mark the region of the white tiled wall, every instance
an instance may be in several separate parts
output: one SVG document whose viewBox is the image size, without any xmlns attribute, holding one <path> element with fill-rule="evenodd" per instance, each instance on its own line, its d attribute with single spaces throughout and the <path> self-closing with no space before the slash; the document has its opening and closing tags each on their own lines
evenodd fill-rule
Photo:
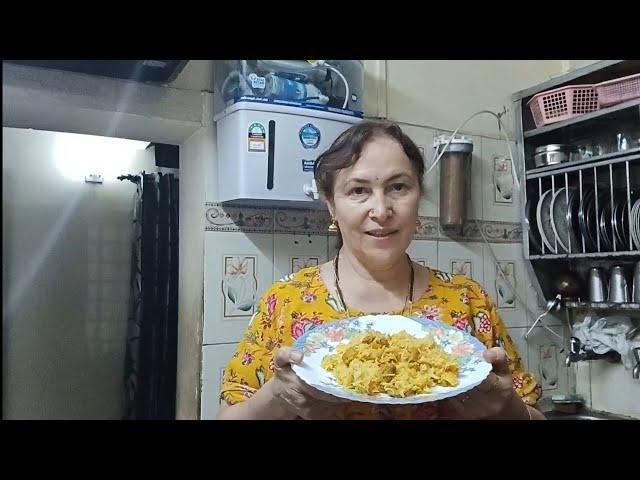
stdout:
<svg viewBox="0 0 640 480">
<path fill-rule="evenodd" d="M 203 348 L 203 364 L 201 406 L 201 419 L 206 420 L 215 419 L 218 410 L 221 382 L 224 371 L 236 348 L 237 344 L 231 344 L 205 345 Z"/>
<path fill-rule="evenodd" d="M 212 376 L 211 369 L 219 369 L 221 364 L 228 361 L 233 352 L 230 346 L 217 344 L 237 342 L 248 322 L 250 317 L 223 319 L 220 314 L 222 293 L 220 289 L 223 248 L 228 245 L 236 247 L 233 252 L 249 255 L 263 255 L 264 268 L 268 268 L 268 261 L 273 258 L 273 280 L 290 273 L 291 256 L 308 257 L 319 257 L 321 263 L 334 257 L 337 236 L 278 234 L 246 234 L 239 232 L 206 232 L 207 258 L 215 252 L 220 271 L 206 273 L 207 280 L 206 291 L 215 291 L 217 295 L 207 295 L 205 299 L 205 343 L 212 344 L 204 347 L 204 367 L 202 407 L 204 419 L 206 411 L 210 416 L 216 416 L 213 412 L 217 405 L 210 405 L 212 397 L 207 391 L 215 392 L 218 387 L 218 376 Z M 421 240 L 415 239 L 407 250 L 412 259 L 451 273 L 451 262 L 465 260 L 472 261 L 471 277 L 483 285 L 493 300 L 497 301 L 495 282 L 495 268 L 487 246 L 478 242 L 462 243 L 444 240 Z M 514 308 L 498 308 L 528 371 L 540 376 L 539 347 L 553 345 L 552 339 L 537 329 L 529 342 L 525 341 L 524 334 L 531 322 L 520 302 L 516 300 Z M 515 268 L 516 288 L 521 298 L 526 298 L 527 281 L 519 244 L 492 244 L 499 261 L 513 261 Z M 568 386 L 567 370 L 564 366 L 564 355 L 556 351 L 556 366 L 554 373 L 559 379 L 549 385 L 548 394 L 557 393 Z M 259 294 L 268 286 L 264 278 L 264 287 L 258 287 Z M 267 256 L 269 245 L 273 248 L 274 254 Z M 212 262 L 207 262 L 207 270 L 211 270 Z"/>
<path fill-rule="evenodd" d="M 338 237 L 334 235 L 330 236 L 328 236 L 327 243 L 327 257 L 328 259 L 332 259 L 335 257 L 338 250 L 337 246 L 338 244 Z"/>
<path fill-rule="evenodd" d="M 402 129 L 416 144 L 422 152 L 425 163 L 425 175 L 423 179 L 423 189 L 424 193 L 420 203 L 419 211 L 419 215 L 426 216 L 438 216 L 439 194 L 439 167 L 437 167 L 427 176 L 426 171 L 434 160 L 433 141 L 436 133 L 433 129 L 411 125 L 404 124 L 400 124 Z"/>
<path fill-rule="evenodd" d="M 612 412 L 640 419 L 640 380 L 632 378 L 632 372 L 625 369 L 621 363 L 613 364 L 600 360 L 590 362 L 590 382 L 591 402 L 593 410 Z"/>
<path fill-rule="evenodd" d="M 640 419 L 640 380 L 632 378 L 632 371 L 625 369 L 622 363 L 613 364 L 602 360 L 576 362 L 571 366 L 576 378 L 576 384 L 575 391 L 583 397 L 587 407 L 597 411 L 609 412 Z M 640 342 L 636 341 L 635 346 L 640 346 Z"/>
<path fill-rule="evenodd" d="M 570 391 L 575 384 L 575 376 L 571 368 L 567 368 L 565 364 L 567 341 L 558 339 L 541 327 L 533 331 L 528 342 L 528 365 L 529 371 L 537 376 L 543 388 L 543 397 L 559 394 L 565 394 Z M 566 339 L 563 327 L 555 326 L 552 330 Z"/>
<path fill-rule="evenodd" d="M 483 244 L 474 242 L 466 243 L 460 243 L 452 241 L 438 241 L 438 269 L 451 274 L 463 273 L 484 286 L 484 257 Z"/>
<path fill-rule="evenodd" d="M 534 287 L 535 279 L 532 279 L 529 275 L 528 279 L 527 300 L 530 318 L 529 319 L 531 323 L 535 322 L 536 318 L 541 315 L 546 311 L 545 305 L 540 305 L 539 298 Z M 564 324 L 563 322 L 562 311 L 557 312 L 555 309 L 541 319 L 546 325 L 553 326 L 560 326 Z"/>
<path fill-rule="evenodd" d="M 276 281 L 306 266 L 318 265 L 326 262 L 327 256 L 327 236 L 313 235 L 285 234 L 278 234 L 274 240 L 274 273 L 273 277 Z"/>
<path fill-rule="evenodd" d="M 537 373 L 531 370 L 529 364 L 529 346 L 528 342 L 524 339 L 524 335 L 527 329 L 526 327 L 507 327 L 509 334 L 515 345 L 523 361 L 523 365 L 526 371 L 533 373 L 537 375 Z M 502 311 L 498 313 L 502 316 Z"/>
<path fill-rule="evenodd" d="M 203 336 L 203 344 L 231 343 L 238 341 L 247 325 L 255 308 L 255 304 L 273 281 L 273 250 L 274 238 L 273 234 L 232 232 L 206 232 L 205 243 L 204 325 Z M 236 307 L 249 302 L 248 296 L 253 293 L 253 308 L 244 311 L 234 307 L 234 299 Z M 225 259 L 231 257 L 227 269 L 227 283 L 223 286 Z"/>
<path fill-rule="evenodd" d="M 408 249 L 407 252 L 413 260 L 426 266 L 431 267 L 437 266 L 438 245 L 438 241 L 422 240 L 413 240 Z"/>
<path fill-rule="evenodd" d="M 515 280 L 516 291 L 514 292 L 508 283 L 504 281 L 498 272 L 489 246 L 485 244 L 483 248 L 484 254 L 484 285 L 486 290 L 495 301 L 502 319 L 508 327 L 524 327 L 530 325 L 526 311 L 527 287 L 527 280 L 524 262 L 519 251 L 518 245 L 510 244 L 492 244 L 491 247 L 509 280 Z M 509 272 L 513 272 L 514 276 L 510 276 Z"/>
<path fill-rule="evenodd" d="M 514 181 L 506 142 L 490 138 L 482 138 L 482 183 L 483 208 L 482 219 L 487 220 L 492 220 L 514 222 L 520 222 L 520 191 Z M 511 154 L 516 155 L 516 144 L 511 141 Z"/>
<path fill-rule="evenodd" d="M 587 362 L 578 362 L 572 365 L 572 367 L 575 377 L 576 393 L 582 395 L 585 401 L 585 405 L 587 408 L 591 408 L 591 383 L 590 374 L 591 376 L 590 368 L 591 362 L 585 361 Z"/>
</svg>

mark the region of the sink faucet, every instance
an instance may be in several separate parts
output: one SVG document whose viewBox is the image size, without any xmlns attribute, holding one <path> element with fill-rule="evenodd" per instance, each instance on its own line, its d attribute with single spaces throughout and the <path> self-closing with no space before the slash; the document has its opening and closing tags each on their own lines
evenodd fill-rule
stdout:
<svg viewBox="0 0 640 480">
<path fill-rule="evenodd" d="M 582 345 L 579 339 L 572 336 L 570 340 L 569 353 L 566 358 L 565 363 L 568 368 L 571 364 L 579 361 L 603 359 L 613 363 L 619 362 L 622 356 L 617 352 L 613 350 L 608 351 L 602 354 L 598 354 L 590 350 L 585 350 Z M 640 359 L 636 356 L 636 360 L 638 361 L 638 374 L 640 374 Z M 640 354 L 638 351 L 636 355 Z M 636 378 L 634 372 L 634 378 Z"/>
<path fill-rule="evenodd" d="M 636 364 L 633 369 L 633 378 L 635 379 L 639 379 L 640 377 L 640 347 L 637 347 L 633 349 L 633 353 L 636 361 Z"/>
<path fill-rule="evenodd" d="M 580 355 L 581 343 L 579 339 L 575 337 L 570 337 L 569 353 L 566 358 L 566 366 L 569 367 L 571 363 L 574 363 L 580 360 Z"/>
</svg>

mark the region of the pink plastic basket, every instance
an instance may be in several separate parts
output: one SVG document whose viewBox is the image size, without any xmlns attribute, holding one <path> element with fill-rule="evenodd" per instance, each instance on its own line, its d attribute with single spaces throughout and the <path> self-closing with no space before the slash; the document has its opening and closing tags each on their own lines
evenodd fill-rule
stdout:
<svg viewBox="0 0 640 480">
<path fill-rule="evenodd" d="M 538 127 L 569 119 L 583 114 L 598 110 L 599 106 L 597 93 L 593 85 L 573 85 L 559 88 L 540 93 L 535 96 L 527 103 L 533 115 L 536 126 Z"/>
<path fill-rule="evenodd" d="M 632 99 L 640 97 L 640 74 L 636 74 L 604 82 L 594 85 L 598 94 L 599 102 L 600 106 L 609 106 L 624 102 Z"/>
</svg>

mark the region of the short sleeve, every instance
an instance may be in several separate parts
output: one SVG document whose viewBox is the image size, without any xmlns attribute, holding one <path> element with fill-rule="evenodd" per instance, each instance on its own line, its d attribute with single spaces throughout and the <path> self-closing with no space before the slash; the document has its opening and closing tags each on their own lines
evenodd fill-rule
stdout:
<svg viewBox="0 0 640 480">
<path fill-rule="evenodd" d="M 281 344 L 283 325 L 278 325 L 277 319 L 280 315 L 281 307 L 276 288 L 272 286 L 263 296 L 258 303 L 254 314 L 224 372 L 219 399 L 224 400 L 229 404 L 234 404 L 244 401 L 252 396 L 273 375 L 273 356 Z"/>
<path fill-rule="evenodd" d="M 542 389 L 534 375 L 525 371 L 521 356 L 506 327 L 499 315 L 495 304 L 486 291 L 474 282 L 470 290 L 469 298 L 472 316 L 475 328 L 476 337 L 485 344 L 487 348 L 498 347 L 502 348 L 507 354 L 509 367 L 513 378 L 513 386 L 516 392 L 526 404 L 533 406 L 537 403 L 542 393 Z"/>
</svg>

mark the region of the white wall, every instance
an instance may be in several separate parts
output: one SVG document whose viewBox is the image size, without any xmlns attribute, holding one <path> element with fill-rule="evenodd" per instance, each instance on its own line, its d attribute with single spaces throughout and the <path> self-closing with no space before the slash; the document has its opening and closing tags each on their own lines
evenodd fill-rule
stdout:
<svg viewBox="0 0 640 480">
<path fill-rule="evenodd" d="M 562 60 L 562 73 L 567 73 L 573 70 L 584 67 L 590 65 L 599 61 L 600 60 Z"/>
<path fill-rule="evenodd" d="M 391 120 L 422 126 L 454 131 L 467 117 L 478 111 L 488 109 L 498 113 L 505 107 L 509 111 L 503 119 L 506 128 L 513 130 L 513 106 L 510 98 L 513 93 L 535 85 L 562 73 L 562 61 L 558 60 L 388 60 L 384 61 L 367 61 L 375 65 L 367 65 L 369 76 L 379 75 L 381 84 L 386 86 L 386 116 Z M 500 138 L 495 119 L 486 115 L 474 118 L 464 129 L 467 133 Z M 365 85 L 367 89 L 365 96 L 375 91 L 375 98 L 380 97 L 370 79 Z M 368 102 L 368 115 L 378 116 L 372 110 L 373 104 Z M 376 66 L 377 62 L 386 62 L 385 68 Z"/>
<path fill-rule="evenodd" d="M 176 419 L 198 419 L 200 415 L 202 342 L 204 270 L 205 266 L 204 257 L 205 213 L 204 209 L 206 185 L 215 161 L 214 149 L 215 135 L 213 127 L 209 125 L 200 129 L 180 146 L 181 185 L 180 192 L 180 226 L 179 235 L 180 251 L 179 255 L 180 269 L 179 284 L 178 369 Z"/>
<path fill-rule="evenodd" d="M 125 158 L 123 154 L 104 157 L 105 147 L 92 144 L 96 137 L 3 127 L 3 417 L 9 419 L 119 419 L 123 412 L 123 374 L 129 287 L 131 216 L 135 188 L 134 183 L 108 179 L 101 185 L 84 183 L 84 169 L 69 170 L 72 166 L 92 163 L 97 167 L 96 159 L 109 160 L 113 172 L 136 173 L 143 169 L 150 170 L 155 165 L 152 148 Z M 127 141 L 112 138 L 111 144 Z"/>
<path fill-rule="evenodd" d="M 611 412 L 640 419 L 640 380 L 632 378 L 632 370 L 625 369 L 622 363 L 611 364 L 605 361 L 589 361 L 574 364 L 572 368 L 576 371 L 576 393 L 582 395 L 586 402 L 587 406 L 597 411 Z M 632 346 L 636 347 L 640 346 L 640 340 L 636 340 Z M 579 318 L 578 323 L 583 319 Z"/>
</svg>

